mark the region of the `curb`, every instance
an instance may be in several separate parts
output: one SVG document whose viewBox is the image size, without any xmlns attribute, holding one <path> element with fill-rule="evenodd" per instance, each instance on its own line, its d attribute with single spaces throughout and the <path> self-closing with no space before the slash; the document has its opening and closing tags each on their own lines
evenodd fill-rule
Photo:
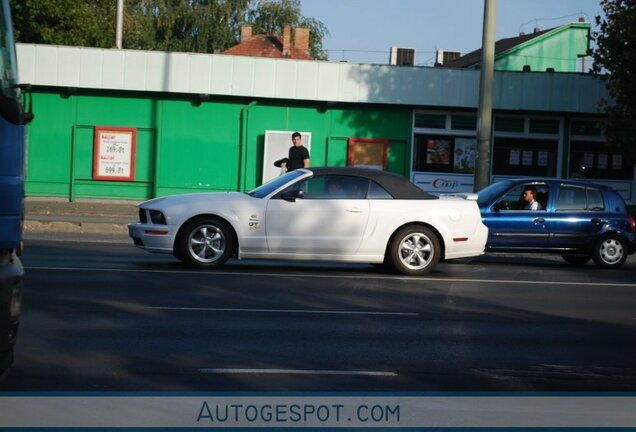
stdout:
<svg viewBox="0 0 636 432">
<path fill-rule="evenodd" d="M 52 221 L 48 222 L 32 220 L 28 220 L 24 222 L 24 232 L 54 232 L 77 233 L 89 233 L 112 234 L 128 234 L 128 229 L 126 224 L 118 223 L 104 223 L 82 222 Z"/>
</svg>

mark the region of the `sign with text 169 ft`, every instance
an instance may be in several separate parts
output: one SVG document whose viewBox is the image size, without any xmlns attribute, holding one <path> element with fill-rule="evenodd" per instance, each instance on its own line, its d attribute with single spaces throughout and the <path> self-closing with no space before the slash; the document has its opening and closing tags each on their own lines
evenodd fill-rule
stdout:
<svg viewBox="0 0 636 432">
<path fill-rule="evenodd" d="M 136 142 L 137 132 L 137 128 L 109 127 L 95 126 L 93 166 L 93 179 L 101 180 L 124 181 L 134 181 L 135 173 Z"/>
</svg>

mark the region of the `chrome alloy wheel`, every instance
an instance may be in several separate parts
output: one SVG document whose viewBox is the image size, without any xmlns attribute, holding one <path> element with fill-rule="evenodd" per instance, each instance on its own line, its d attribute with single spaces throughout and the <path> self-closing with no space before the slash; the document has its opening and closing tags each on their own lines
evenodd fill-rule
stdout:
<svg viewBox="0 0 636 432">
<path fill-rule="evenodd" d="M 191 232 L 188 239 L 189 251 L 190 255 L 197 261 L 203 263 L 208 264 L 216 262 L 224 256 L 227 246 L 227 241 L 222 230 L 213 225 L 205 224 L 198 227 Z"/>
<path fill-rule="evenodd" d="M 416 270 L 420 270 L 428 265 L 434 254 L 434 247 L 430 238 L 425 234 L 418 232 L 412 232 L 403 237 L 399 243 L 399 257 L 403 265 L 409 269 Z"/>
<path fill-rule="evenodd" d="M 620 261 L 623 257 L 625 253 L 623 245 L 620 241 L 613 237 L 609 237 L 602 241 L 602 242 L 599 246 L 598 254 L 600 259 L 604 262 L 608 264 L 614 264 Z"/>
</svg>

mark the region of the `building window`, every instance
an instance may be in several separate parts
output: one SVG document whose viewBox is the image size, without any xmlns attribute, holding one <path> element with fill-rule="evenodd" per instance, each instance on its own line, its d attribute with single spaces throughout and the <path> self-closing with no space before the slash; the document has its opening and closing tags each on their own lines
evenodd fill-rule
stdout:
<svg viewBox="0 0 636 432">
<path fill-rule="evenodd" d="M 495 138 L 494 143 L 492 174 L 504 175 L 523 176 L 542 176 L 551 177 L 556 176 L 557 142 L 552 140 L 540 140 L 525 138 Z"/>
<path fill-rule="evenodd" d="M 465 115 L 457 114 L 451 116 L 451 129 L 456 130 L 476 131 L 477 117 L 474 115 Z"/>
<path fill-rule="evenodd" d="M 476 140 L 472 138 L 423 134 L 417 134 L 415 137 L 415 146 L 414 171 L 469 173 L 474 173 L 476 151 Z"/>
<path fill-rule="evenodd" d="M 570 178 L 606 179 L 619 180 L 633 180 L 634 173 L 633 168 L 620 150 L 607 143 L 603 132 L 604 126 L 601 122 L 594 120 L 573 120 L 571 124 L 571 130 L 569 174 Z"/>
<path fill-rule="evenodd" d="M 560 131 L 560 121 L 557 119 L 535 119 L 531 118 L 529 122 L 529 134 L 541 134 L 558 135 Z"/>
<path fill-rule="evenodd" d="M 424 113 L 416 113 L 414 123 L 415 128 L 434 129 L 446 129 L 446 114 Z"/>
<path fill-rule="evenodd" d="M 495 120 L 495 124 L 494 128 L 495 132 L 521 133 L 524 133 L 525 120 L 524 118 L 510 117 L 503 117 L 497 116 Z"/>
</svg>

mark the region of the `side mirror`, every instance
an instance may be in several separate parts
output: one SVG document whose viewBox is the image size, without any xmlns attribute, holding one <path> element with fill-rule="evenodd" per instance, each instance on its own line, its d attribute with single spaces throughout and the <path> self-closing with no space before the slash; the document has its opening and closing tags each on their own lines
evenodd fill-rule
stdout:
<svg viewBox="0 0 636 432">
<path fill-rule="evenodd" d="M 498 212 L 502 210 L 507 210 L 509 209 L 507 201 L 503 200 L 494 204 L 493 209 L 496 212 Z"/>
<path fill-rule="evenodd" d="M 298 199 L 302 199 L 304 195 L 304 194 L 303 190 L 299 189 L 295 189 L 295 190 L 286 191 L 281 194 L 280 197 L 282 199 L 291 202 L 295 202 L 297 198 Z"/>
</svg>

